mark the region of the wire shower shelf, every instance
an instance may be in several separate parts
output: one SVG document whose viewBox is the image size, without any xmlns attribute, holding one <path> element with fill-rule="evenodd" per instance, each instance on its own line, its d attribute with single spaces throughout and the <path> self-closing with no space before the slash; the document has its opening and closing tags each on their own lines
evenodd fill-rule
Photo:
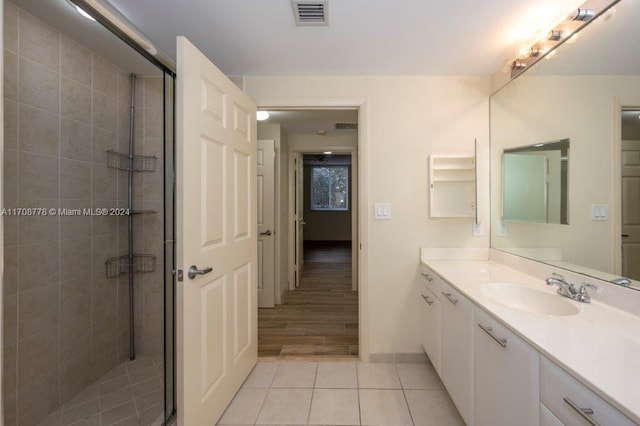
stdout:
<svg viewBox="0 0 640 426">
<path fill-rule="evenodd" d="M 131 267 L 133 274 L 139 274 L 152 272 L 155 270 L 156 256 L 148 254 L 133 254 L 133 262 L 130 264 L 128 255 L 119 256 L 107 259 L 105 263 L 106 269 L 106 274 L 107 278 L 113 278 L 122 275 L 130 274 L 129 273 Z"/>
<path fill-rule="evenodd" d="M 127 154 L 118 152 L 113 150 L 107 150 L 108 157 L 107 160 L 107 166 L 110 168 L 114 168 L 122 170 L 137 172 L 154 172 L 156 168 L 157 156 L 135 155 L 131 157 Z"/>
</svg>

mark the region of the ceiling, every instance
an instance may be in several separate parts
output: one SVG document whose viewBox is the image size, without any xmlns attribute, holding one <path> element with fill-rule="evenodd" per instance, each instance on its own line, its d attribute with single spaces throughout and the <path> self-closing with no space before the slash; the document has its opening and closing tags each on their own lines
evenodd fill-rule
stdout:
<svg viewBox="0 0 640 426">
<path fill-rule="evenodd" d="M 335 130 L 335 123 L 358 123 L 358 111 L 353 109 L 335 109 L 333 110 L 283 110 L 279 111 L 269 110 L 270 116 L 268 120 L 260 122 L 266 124 L 280 124 L 285 133 L 290 134 L 318 134 L 318 131 L 325 131 L 324 136 L 330 136 L 338 134 L 354 134 L 358 132 L 354 130 Z"/>
<path fill-rule="evenodd" d="M 535 31 L 548 26 L 549 22 L 581 2 L 576 0 L 498 0 L 488 1 L 466 0 L 432 1 L 418 0 L 328 0 L 329 27 L 296 27 L 290 0 L 111 0 L 112 4 L 141 30 L 151 41 L 175 59 L 175 36 L 185 35 L 228 75 L 265 76 L 309 75 L 469 75 L 488 76 L 498 70 Z"/>
</svg>

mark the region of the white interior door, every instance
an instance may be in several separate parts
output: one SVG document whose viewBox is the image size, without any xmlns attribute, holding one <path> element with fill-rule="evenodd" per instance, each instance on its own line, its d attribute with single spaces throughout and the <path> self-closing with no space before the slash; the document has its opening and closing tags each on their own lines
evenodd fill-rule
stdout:
<svg viewBox="0 0 640 426">
<path fill-rule="evenodd" d="M 640 280 L 640 141 L 622 141 L 622 198 L 622 276 L 636 280 Z"/>
<path fill-rule="evenodd" d="M 275 238 L 274 234 L 275 216 L 275 208 L 274 204 L 275 194 L 274 182 L 275 140 L 259 140 L 257 151 L 257 219 L 259 236 L 258 241 L 258 306 L 268 308 L 275 306 Z"/>
<path fill-rule="evenodd" d="M 304 264 L 304 227 L 305 223 L 304 218 L 304 176 L 303 153 L 296 153 L 295 165 L 296 169 L 295 200 L 295 212 L 296 228 L 295 241 L 296 259 L 297 259 L 295 271 L 295 287 L 299 286 L 302 275 Z"/>
<path fill-rule="evenodd" d="M 179 425 L 194 426 L 215 424 L 257 361 L 257 292 L 256 125 L 255 121 L 256 107 L 236 86 L 184 37 L 177 37 L 177 150 L 176 154 L 177 214 L 177 266 L 184 271 L 183 281 L 177 283 L 177 396 Z M 202 275 L 187 276 L 190 265 L 196 265 Z"/>
</svg>

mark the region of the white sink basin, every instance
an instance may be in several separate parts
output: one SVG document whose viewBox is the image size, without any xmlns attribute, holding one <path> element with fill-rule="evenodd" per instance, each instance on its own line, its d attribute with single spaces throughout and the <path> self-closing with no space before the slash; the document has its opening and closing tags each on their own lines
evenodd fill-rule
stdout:
<svg viewBox="0 0 640 426">
<path fill-rule="evenodd" d="M 482 290 L 491 300 L 516 310 L 550 316 L 565 316 L 576 315 L 580 310 L 567 299 L 560 295 L 509 283 L 490 283 L 482 287 Z"/>
</svg>

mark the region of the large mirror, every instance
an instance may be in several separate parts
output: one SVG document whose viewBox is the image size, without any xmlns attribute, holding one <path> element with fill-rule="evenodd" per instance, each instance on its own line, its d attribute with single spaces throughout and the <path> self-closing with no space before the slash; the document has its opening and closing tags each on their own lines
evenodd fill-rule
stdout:
<svg viewBox="0 0 640 426">
<path fill-rule="evenodd" d="M 611 10 L 592 22 L 572 39 L 564 43 L 552 54 L 533 65 L 492 95 L 490 103 L 491 119 L 491 198 L 492 226 L 491 244 L 494 248 L 617 283 L 640 290 L 640 50 L 637 45 L 640 35 L 640 1 L 621 0 Z M 557 171 L 542 168 L 542 163 L 551 161 L 534 152 L 536 144 L 566 141 L 566 157 L 561 147 L 553 156 L 559 160 Z M 523 176 L 523 162 L 530 168 L 539 167 L 536 178 Z M 534 201 L 529 179 L 539 180 L 538 194 Z M 531 206 L 514 206 L 513 202 L 526 200 Z M 550 188 L 549 181 L 558 181 L 558 187 Z M 525 155 L 539 159 L 522 159 Z"/>
</svg>

